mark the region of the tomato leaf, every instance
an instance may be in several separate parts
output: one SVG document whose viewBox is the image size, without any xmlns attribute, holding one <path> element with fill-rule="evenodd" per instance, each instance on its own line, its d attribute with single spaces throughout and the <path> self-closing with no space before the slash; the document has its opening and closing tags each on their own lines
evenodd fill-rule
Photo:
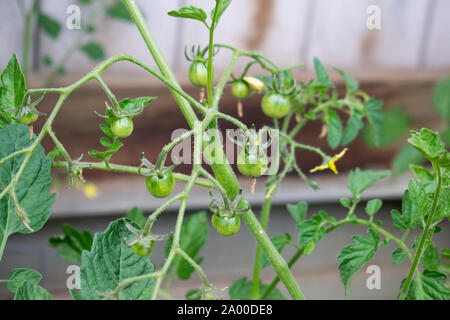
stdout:
<svg viewBox="0 0 450 320">
<path fill-rule="evenodd" d="M 12 270 L 8 279 L 9 280 L 8 284 L 8 288 L 11 292 L 16 293 L 21 286 L 26 282 L 28 282 L 31 284 L 38 284 L 42 279 L 42 275 L 37 271 L 30 269 L 21 268 L 17 268 Z"/>
<path fill-rule="evenodd" d="M 50 246 L 54 248 L 61 248 L 58 252 L 58 256 L 64 260 L 73 263 L 77 263 L 81 262 L 81 255 L 83 250 L 91 250 L 93 242 L 93 238 L 90 232 L 86 231 L 80 231 L 66 224 L 67 225 L 63 225 L 63 235 L 55 237 L 50 237 L 49 242 Z"/>
<path fill-rule="evenodd" d="M 348 121 L 347 122 L 343 135 L 342 140 L 342 146 L 346 146 L 352 142 L 358 135 L 359 131 L 364 127 L 364 125 L 359 115 L 355 112 L 350 116 L 350 117 Z"/>
<path fill-rule="evenodd" d="M 51 215 L 50 209 L 56 196 L 48 194 L 52 180 L 50 160 L 46 156 L 43 148 L 39 145 L 32 155 L 15 187 L 15 192 L 20 205 L 28 215 L 30 221 L 29 225 L 34 231 L 38 231 L 44 225 Z M 31 140 L 29 130 L 27 126 L 19 124 L 10 124 L 0 130 L 0 159 L 25 148 L 29 147 L 36 137 Z M 17 232 L 25 234 L 32 232 L 24 226 L 16 213 L 16 206 L 9 192 L 0 201 L 0 243 L 6 243 L 8 237 Z M 7 186 L 15 176 L 23 162 L 25 155 L 21 154 L 7 161 L 0 167 L 0 192 Z"/>
<path fill-rule="evenodd" d="M 334 68 L 343 78 L 345 82 L 347 90 L 347 95 L 351 94 L 356 91 L 357 91 L 359 87 L 359 83 L 355 80 L 353 76 L 346 72 L 337 68 Z"/>
<path fill-rule="evenodd" d="M 405 258 L 405 254 L 403 250 L 404 249 L 398 248 L 392 252 L 392 260 L 394 264 L 402 264 L 404 262 Z"/>
<path fill-rule="evenodd" d="M 216 28 L 222 16 L 227 9 L 231 3 L 232 0 L 216 0 L 216 6 L 211 12 L 211 18 L 212 20 L 215 14 L 216 14 L 216 19 L 214 25 L 211 27 L 214 29 Z M 217 14 L 214 12 L 216 12 L 217 9 Z"/>
<path fill-rule="evenodd" d="M 230 299 L 235 300 L 252 300 L 252 289 L 253 283 L 248 281 L 246 277 L 244 277 L 238 280 L 237 280 L 231 285 L 229 289 L 229 293 Z M 274 288 L 271 292 L 265 299 L 268 300 L 285 300 L 285 298 L 277 288 Z M 260 282 L 259 289 L 262 295 L 269 286 Z"/>
<path fill-rule="evenodd" d="M 438 83 L 435 88 L 433 94 L 433 103 L 436 109 L 441 115 L 441 116 L 450 121 L 450 78 L 446 78 Z"/>
<path fill-rule="evenodd" d="M 373 148 L 378 147 L 382 147 L 387 146 L 401 139 L 408 131 L 410 127 L 411 123 L 410 116 L 406 112 L 401 109 L 397 108 L 392 108 L 384 112 L 382 124 L 377 133 L 374 131 L 375 127 L 371 125 L 366 127 L 363 132 L 362 136 L 365 142 L 368 146 Z M 374 137 L 378 137 L 378 143 Z"/>
<path fill-rule="evenodd" d="M 329 76 L 327 71 L 321 62 L 318 58 L 314 58 L 314 67 L 317 79 L 317 82 L 321 85 L 325 87 L 330 87 L 334 86 L 329 82 Z"/>
<path fill-rule="evenodd" d="M 447 279 L 446 275 L 438 272 L 425 270 L 420 278 L 417 278 L 412 281 L 406 297 L 407 300 L 450 300 L 450 289 L 449 289 L 443 285 L 442 281 Z M 405 280 L 403 280 L 401 287 L 403 287 Z"/>
<path fill-rule="evenodd" d="M 302 246 L 307 246 L 311 242 L 317 243 L 324 237 L 325 233 L 325 227 L 327 223 L 333 223 L 335 218 L 328 217 L 328 215 L 325 211 L 321 211 L 317 214 L 314 214 L 310 220 L 304 220 L 297 224 L 297 229 L 299 233 L 298 243 Z"/>
<path fill-rule="evenodd" d="M 445 145 L 441 141 L 438 133 L 437 133 L 425 128 L 418 132 L 413 131 L 411 134 L 411 138 L 408 141 L 410 145 L 411 145 L 421 152 L 424 157 L 431 161 L 439 159 L 445 151 Z"/>
<path fill-rule="evenodd" d="M 372 217 L 381 209 L 383 203 L 382 200 L 378 199 L 373 199 L 369 201 L 368 200 L 365 210 L 368 215 Z"/>
<path fill-rule="evenodd" d="M 133 20 L 127 8 L 124 3 L 120 0 L 116 1 L 107 7 L 106 10 L 107 15 L 111 18 L 120 20 L 128 22 L 133 22 Z"/>
<path fill-rule="evenodd" d="M 38 16 L 38 24 L 41 29 L 49 36 L 54 39 L 58 38 L 60 34 L 62 28 L 60 22 L 58 21 L 54 18 L 44 13 L 40 12 Z"/>
<path fill-rule="evenodd" d="M 189 7 L 184 7 L 180 9 L 177 11 L 172 11 L 168 12 L 168 15 L 174 17 L 181 18 L 192 19 L 200 21 L 205 22 L 207 18 L 207 14 L 206 13 L 203 9 L 193 6 L 187 6 Z"/>
<path fill-rule="evenodd" d="M 408 190 L 406 190 L 403 196 L 402 205 L 402 214 L 397 210 L 392 210 L 391 213 L 393 220 L 393 224 L 395 228 L 399 230 L 404 231 L 414 228 L 418 226 L 420 222 L 420 214 L 417 208 L 413 203 L 410 198 L 410 194 Z"/>
<path fill-rule="evenodd" d="M 93 61 L 98 61 L 104 59 L 105 59 L 106 55 L 104 49 L 99 43 L 92 41 L 89 42 L 80 47 L 81 51 L 85 53 L 87 57 Z"/>
<path fill-rule="evenodd" d="M 371 186 L 377 181 L 386 177 L 390 176 L 390 171 L 371 171 L 373 170 L 362 171 L 358 168 L 355 170 L 350 172 L 349 179 L 350 184 L 348 188 L 351 192 L 355 198 L 360 197 L 365 190 Z"/>
<path fill-rule="evenodd" d="M 131 99 L 127 98 L 119 102 L 119 105 L 122 112 L 128 115 L 132 115 L 135 116 L 141 113 L 142 113 L 143 109 L 151 103 L 157 99 L 157 97 L 138 97 L 140 98 Z"/>
<path fill-rule="evenodd" d="M 328 121 L 327 126 L 328 124 L 328 133 L 327 138 L 329 146 L 333 149 L 337 148 L 341 142 L 343 134 L 343 128 L 342 123 L 337 113 L 330 109 L 327 112 Z"/>
<path fill-rule="evenodd" d="M 413 147 L 408 144 L 400 150 L 397 154 L 392 161 L 391 166 L 393 171 L 396 176 L 408 170 L 411 164 L 421 164 L 426 160 L 421 153 Z"/>
<path fill-rule="evenodd" d="M 306 217 L 308 208 L 308 203 L 304 201 L 300 202 L 295 205 L 289 204 L 287 204 L 287 209 L 288 211 L 296 222 L 299 223 L 303 221 Z"/>
<path fill-rule="evenodd" d="M 421 262 L 425 270 L 433 271 L 437 271 L 440 264 L 439 253 L 439 252 L 436 246 L 435 246 L 431 244 L 427 246 L 423 252 L 421 259 Z"/>
<path fill-rule="evenodd" d="M 96 233 L 91 251 L 82 251 L 82 261 L 80 270 L 81 292 L 83 299 L 94 300 L 102 299 L 107 295 L 113 292 L 121 281 L 129 278 L 152 273 L 154 271 L 154 267 L 149 258 L 136 255 L 123 239 L 131 239 L 134 235 L 126 228 L 126 219 L 120 219 L 111 223 L 105 232 Z M 133 283 L 120 291 L 119 299 L 124 300 L 145 300 L 150 298 L 153 290 L 154 282 L 154 278 L 147 278 Z"/>
<path fill-rule="evenodd" d="M 208 237 L 209 230 L 209 226 L 206 212 L 202 211 L 189 217 L 184 221 L 180 235 L 180 243 L 181 249 L 185 251 L 188 255 L 198 263 L 200 263 L 204 259 L 196 257 L 204 245 Z M 185 280 L 190 279 L 191 275 L 194 271 L 194 269 L 186 260 L 179 256 L 176 256 L 172 265 L 174 266 L 176 274 L 180 279 Z M 166 246 L 166 256 L 172 245 L 172 238 L 170 238 Z"/>
<path fill-rule="evenodd" d="M 373 144 L 378 147 L 380 140 L 380 132 L 381 134 L 384 118 L 382 110 L 383 101 L 371 99 L 366 102 L 364 106 L 369 124 L 373 133 Z"/>
<path fill-rule="evenodd" d="M 21 106 L 27 89 L 24 75 L 22 71 L 19 63 L 15 54 L 14 54 L 8 63 L 6 67 L 0 77 L 2 84 L 0 98 L 0 104 L 2 108 L 9 109 L 13 109 Z M 5 114 L 2 112 L 3 116 Z"/>
<path fill-rule="evenodd" d="M 369 228 L 368 237 L 361 235 L 357 235 L 352 238 L 354 243 L 344 248 L 338 256 L 340 275 L 341 280 L 345 287 L 345 293 L 347 298 L 350 285 L 353 275 L 372 259 L 379 245 L 379 237 L 376 232 Z"/>
<path fill-rule="evenodd" d="M 40 286 L 26 281 L 23 285 L 19 287 L 15 296 L 14 295 L 14 300 L 52 300 L 52 296 L 51 295 L 47 290 Z"/>
</svg>

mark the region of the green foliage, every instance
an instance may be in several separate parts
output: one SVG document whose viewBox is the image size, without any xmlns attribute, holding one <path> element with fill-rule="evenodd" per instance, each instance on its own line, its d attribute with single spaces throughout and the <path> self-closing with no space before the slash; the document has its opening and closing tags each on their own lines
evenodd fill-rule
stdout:
<svg viewBox="0 0 450 320">
<path fill-rule="evenodd" d="M 450 78 L 446 78 L 438 83 L 435 87 L 433 94 L 433 103 L 436 109 L 442 117 L 448 121 L 450 121 Z"/>
<path fill-rule="evenodd" d="M 373 185 L 377 181 L 384 178 L 390 176 L 390 171 L 374 171 L 370 170 L 362 171 L 358 168 L 354 171 L 350 171 L 349 180 L 350 183 L 348 188 L 351 192 L 355 198 L 359 198 L 365 190 Z"/>
<path fill-rule="evenodd" d="M 232 0 L 216 0 L 216 5 L 212 11 L 211 12 L 211 19 L 213 19 L 213 17 L 216 17 L 215 23 L 212 25 L 212 29 L 216 29 L 217 26 L 222 16 L 229 6 L 231 4 Z M 217 14 L 216 12 L 217 9 Z"/>
<path fill-rule="evenodd" d="M 340 274 L 341 280 L 345 287 L 345 291 L 347 298 L 351 281 L 354 274 L 359 270 L 368 262 L 371 260 L 379 246 L 379 237 L 376 232 L 371 229 L 368 232 L 368 237 L 360 235 L 354 236 L 352 239 L 354 243 L 344 248 L 340 253 L 338 257 Z"/>
<path fill-rule="evenodd" d="M 98 61 L 104 59 L 105 59 L 106 55 L 104 50 L 102 46 L 98 43 L 93 41 L 89 41 L 80 47 L 81 51 L 91 60 L 94 61 Z"/>
<path fill-rule="evenodd" d="M 235 281 L 229 288 L 229 293 L 230 299 L 235 300 L 250 300 L 252 296 L 252 282 L 248 282 L 246 276 Z M 266 298 L 266 300 L 285 300 L 285 298 L 278 289 L 274 288 L 271 292 Z M 268 285 L 262 284 L 260 281 L 259 289 L 260 294 L 263 294 L 266 289 L 267 289 Z"/>
<path fill-rule="evenodd" d="M 11 292 L 16 293 L 21 286 L 26 282 L 28 282 L 31 284 L 38 284 L 42 279 L 42 275 L 37 271 L 30 269 L 21 268 L 17 268 L 12 270 L 9 277 L 8 288 Z"/>
<path fill-rule="evenodd" d="M 402 174 L 408 170 L 410 165 L 413 164 L 419 165 L 423 163 L 425 159 L 421 153 L 411 145 L 407 144 L 399 151 L 392 161 L 391 165 L 394 173 L 396 175 Z"/>
<path fill-rule="evenodd" d="M 42 279 L 42 275 L 37 271 L 30 269 L 25 269 L 21 268 L 19 269 L 15 269 L 11 271 L 8 281 L 8 288 L 11 292 L 15 293 L 14 300 L 52 300 L 52 296 L 43 287 L 39 286 L 39 283 Z"/>
<path fill-rule="evenodd" d="M 402 214 L 397 210 L 393 209 L 391 213 L 393 220 L 393 224 L 396 229 L 404 231 L 415 228 L 420 224 L 421 220 L 421 216 L 417 207 L 413 203 L 410 197 L 410 191 L 406 190 L 403 197 L 402 204 Z"/>
<path fill-rule="evenodd" d="M 404 249 L 398 248 L 392 252 L 392 260 L 394 264 L 401 264 L 404 262 L 405 258 L 405 254 L 403 250 Z"/>
<path fill-rule="evenodd" d="M 127 213 L 125 217 L 130 220 L 134 222 L 140 229 L 143 229 L 147 220 L 142 211 L 137 207 L 135 207 L 130 210 Z"/>
<path fill-rule="evenodd" d="M 352 94 L 359 89 L 359 84 L 355 79 L 353 76 L 346 72 L 337 68 L 334 69 L 341 75 L 345 82 L 347 90 L 347 95 L 351 95 Z"/>
<path fill-rule="evenodd" d="M 418 132 L 413 131 L 411 134 L 411 138 L 407 141 L 420 152 L 421 152 L 424 157 L 431 161 L 439 159 L 444 156 L 446 152 L 444 143 L 442 143 L 440 139 L 439 134 L 430 130 L 425 128 Z"/>
<path fill-rule="evenodd" d="M 133 20 L 128 11 L 124 3 L 120 0 L 118 0 L 113 3 L 106 8 L 106 12 L 107 14 L 110 18 L 122 20 L 128 22 L 133 22 Z"/>
<path fill-rule="evenodd" d="M 38 24 L 41 29 L 50 37 L 54 39 L 58 38 L 60 34 L 62 27 L 60 23 L 54 18 L 42 12 L 40 12 L 38 16 Z"/>
<path fill-rule="evenodd" d="M 407 295 L 406 300 L 450 300 L 450 290 L 443 285 L 442 281 L 447 279 L 447 276 L 443 274 L 438 272 L 434 272 L 425 270 L 421 276 L 417 279 L 413 280 Z M 404 282 L 402 282 L 403 287 Z"/>
<path fill-rule="evenodd" d="M 13 109 L 21 106 L 27 89 L 24 75 L 22 71 L 19 63 L 15 54 L 14 54 L 3 71 L 0 77 L 2 84 L 0 95 L 0 109 L 3 109 L 2 115 L 5 116 L 5 109 Z M 10 123 L 11 119 L 7 117 L 8 123 Z"/>
<path fill-rule="evenodd" d="M 333 83 L 332 85 L 329 80 L 329 76 L 327 71 L 320 60 L 318 58 L 314 58 L 314 67 L 317 79 L 318 84 L 323 87 L 328 88 L 333 87 Z"/>
<path fill-rule="evenodd" d="M 33 284 L 27 281 L 23 284 L 23 285 L 19 287 L 15 296 L 14 295 L 14 300 L 52 300 L 52 296 L 51 295 L 47 290 L 40 286 L 36 284 Z"/>
<path fill-rule="evenodd" d="M 352 142 L 357 136 L 359 132 L 364 126 L 364 125 L 361 119 L 361 115 L 359 115 L 356 111 L 352 113 L 352 114 L 347 122 L 345 129 L 343 133 L 342 142 L 342 146 L 346 146 Z"/>
<path fill-rule="evenodd" d="M 189 7 L 184 7 L 176 11 L 172 11 L 168 12 L 168 15 L 174 17 L 181 18 L 192 19 L 200 21 L 205 22 L 207 18 L 207 14 L 206 13 L 203 9 L 193 6 L 187 6 Z"/>
<path fill-rule="evenodd" d="M 289 204 L 287 204 L 287 209 L 288 211 L 291 215 L 294 220 L 298 223 L 302 222 L 306 217 L 308 209 L 308 203 L 304 201 L 301 201 L 295 205 Z"/>
<path fill-rule="evenodd" d="M 383 127 L 384 117 L 382 109 L 383 102 L 375 99 L 371 99 L 366 102 L 364 107 L 366 112 L 367 117 L 370 127 L 370 129 L 373 135 L 373 144 L 377 147 L 380 143 L 380 135 Z"/>
<path fill-rule="evenodd" d="M 96 233 L 91 251 L 83 251 L 80 271 L 81 289 L 81 295 L 83 299 L 96 300 L 111 297 L 111 295 L 120 283 L 128 278 L 150 274 L 154 271 L 154 267 L 148 257 L 141 257 L 133 253 L 132 249 L 124 242 L 124 239 L 130 239 L 133 235 L 126 227 L 126 223 L 124 219 L 120 219 L 111 223 L 105 232 Z M 122 289 L 117 298 L 121 300 L 144 300 L 149 299 L 153 290 L 154 278 L 148 278 L 142 280 L 136 281 Z"/>
<path fill-rule="evenodd" d="M 342 123 L 338 115 L 335 111 L 331 110 L 328 110 L 327 114 L 328 124 L 328 142 L 329 146 L 333 149 L 335 149 L 340 145 L 343 135 L 343 128 Z"/>
<path fill-rule="evenodd" d="M 382 124 L 378 131 L 378 145 L 374 138 L 376 132 L 374 132 L 374 126 L 369 126 L 365 128 L 362 135 L 366 144 L 372 147 L 384 147 L 392 144 L 398 141 L 407 133 L 409 129 L 411 124 L 411 120 L 407 113 L 405 113 L 402 109 L 396 108 L 392 108 L 383 113 L 383 119 Z"/>
<path fill-rule="evenodd" d="M 325 227 L 327 224 L 334 223 L 336 219 L 329 217 L 326 212 L 321 210 L 318 214 L 314 214 L 310 220 L 304 220 L 297 224 L 297 230 L 299 230 L 299 235 L 298 242 L 301 246 L 305 246 L 312 242 L 318 243 L 325 235 Z"/>
<path fill-rule="evenodd" d="M 197 256 L 207 240 L 209 232 L 209 226 L 206 212 L 199 212 L 187 218 L 183 224 L 180 235 L 180 243 L 181 249 L 185 251 L 191 258 L 199 264 L 203 261 L 203 258 Z M 186 260 L 179 256 L 174 259 L 173 267 L 178 277 L 183 280 L 186 280 L 190 279 L 191 275 L 194 271 L 194 269 Z M 169 252 L 172 245 L 173 238 L 170 238 L 166 247 L 166 253 Z"/>
<path fill-rule="evenodd" d="M 93 242 L 93 238 L 90 232 L 86 231 L 79 231 L 67 224 L 62 227 L 63 231 L 63 235 L 58 236 L 50 238 L 49 241 L 50 246 L 54 248 L 60 248 L 58 251 L 58 255 L 64 260 L 71 263 L 80 263 L 83 250 L 91 251 L 92 246 Z"/>
<path fill-rule="evenodd" d="M 48 195 L 50 185 L 52 180 L 50 172 L 50 161 L 46 156 L 42 147 L 38 145 L 25 167 L 23 173 L 15 184 L 14 189 L 18 203 L 15 203 L 14 198 L 10 192 L 0 199 L 0 243 L 6 243 L 8 237 L 17 232 L 27 234 L 32 232 L 21 222 L 25 220 L 34 231 L 38 231 L 46 222 L 51 214 L 50 209 L 54 201 L 55 195 Z M 31 145 L 35 139 L 30 140 L 30 133 L 26 126 L 18 124 L 12 124 L 0 129 L 0 159 L 8 156 Z M 24 160 L 25 154 L 20 154 L 6 161 L 0 168 L 0 192 L 13 181 Z"/>
<path fill-rule="evenodd" d="M 369 201 L 368 202 L 365 210 L 368 215 L 372 217 L 379 211 L 382 206 L 383 203 L 382 200 L 378 199 L 373 199 Z"/>
<path fill-rule="evenodd" d="M 271 238 L 271 240 L 278 252 L 281 253 L 286 246 L 290 243 L 291 239 L 291 238 L 290 234 L 286 233 L 285 234 L 277 236 Z M 260 265 L 261 269 L 263 269 L 271 265 L 271 264 L 267 256 L 263 251 L 260 257 Z"/>
</svg>

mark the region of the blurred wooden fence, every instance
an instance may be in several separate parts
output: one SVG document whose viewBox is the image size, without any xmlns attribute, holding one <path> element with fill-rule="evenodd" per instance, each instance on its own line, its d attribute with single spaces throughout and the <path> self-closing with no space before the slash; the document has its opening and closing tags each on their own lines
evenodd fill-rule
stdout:
<svg viewBox="0 0 450 320">
<path fill-rule="evenodd" d="M 261 51 L 283 65 L 289 65 L 305 62 L 307 69 L 311 64 L 313 57 L 318 57 L 329 65 L 355 69 L 436 67 L 450 66 L 450 1 L 446 0 L 234 0 L 229 10 L 224 16 L 217 35 L 217 41 L 231 44 L 244 49 Z M 185 45 L 207 44 L 207 32 L 201 23 L 168 17 L 167 12 L 185 5 L 194 5 L 209 9 L 214 2 L 210 0 L 137 0 L 171 65 L 178 71 L 186 69 L 186 62 L 182 53 Z M 151 58 L 134 25 L 109 19 L 105 15 L 95 19 L 97 30 L 92 39 L 101 43 L 106 49 L 108 55 L 126 53 L 151 63 Z M 64 26 L 61 38 L 56 41 L 38 33 L 39 45 L 36 62 L 49 53 L 58 62 L 67 47 L 71 45 L 81 31 L 65 29 L 65 22 L 68 17 L 66 10 L 69 5 L 79 3 L 75 0 L 42 0 L 41 5 L 43 11 L 58 18 Z M 0 0 L 0 35 L 2 42 L 0 53 L 0 66 L 4 66 L 13 52 L 21 53 L 23 20 L 16 0 Z M 368 30 L 366 23 L 369 16 L 366 9 L 371 5 L 377 5 L 381 11 L 381 30 Z M 78 72 L 89 69 L 93 64 L 80 53 L 76 53 L 68 64 L 68 70 Z M 82 20 L 86 21 L 91 13 L 89 7 L 81 6 Z M 130 69 L 127 64 L 113 69 L 119 72 Z M 217 68 L 222 69 L 227 59 L 220 59 L 217 63 Z M 41 68 L 40 63 L 35 63 L 35 68 Z"/>
</svg>

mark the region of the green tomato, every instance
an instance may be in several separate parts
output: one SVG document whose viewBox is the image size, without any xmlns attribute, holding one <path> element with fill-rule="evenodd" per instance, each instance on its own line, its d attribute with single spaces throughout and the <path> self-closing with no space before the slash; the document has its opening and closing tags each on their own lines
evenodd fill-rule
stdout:
<svg viewBox="0 0 450 320">
<path fill-rule="evenodd" d="M 233 82 L 232 87 L 232 94 L 238 99 L 242 99 L 246 98 L 249 94 L 250 92 L 250 88 L 247 82 L 243 80 L 237 80 Z"/>
<path fill-rule="evenodd" d="M 189 78 L 193 85 L 203 88 L 208 86 L 208 71 L 207 67 L 204 62 L 198 61 L 196 61 L 191 64 L 189 71 Z M 213 79 L 214 77 L 214 68 L 213 70 Z"/>
<path fill-rule="evenodd" d="M 126 117 L 123 117 L 116 120 L 112 123 L 111 129 L 112 131 L 117 137 L 121 138 L 125 138 L 129 137 L 132 133 L 134 128 L 133 122 L 130 118 Z"/>
<path fill-rule="evenodd" d="M 213 225 L 219 233 L 225 236 L 231 236 L 235 234 L 239 231 L 240 227 L 240 218 L 237 214 L 231 217 L 223 216 L 220 215 L 220 211 L 219 211 L 213 215 L 212 219 L 212 223 Z"/>
<path fill-rule="evenodd" d="M 277 119 L 281 118 L 285 116 L 289 113 L 291 107 L 291 103 L 289 97 L 275 92 L 268 92 L 264 97 L 262 101 L 262 107 L 263 111 L 267 116 L 272 118 Z"/>
<path fill-rule="evenodd" d="M 34 123 L 38 118 L 38 115 L 34 114 L 30 112 L 28 112 L 22 116 L 19 120 L 20 123 L 26 125 L 30 125 Z"/>
<path fill-rule="evenodd" d="M 136 255 L 141 256 L 145 256 L 149 255 L 152 251 L 155 244 L 155 240 L 151 240 L 148 248 L 146 249 L 144 245 L 138 242 L 132 245 L 131 248 Z"/>
<path fill-rule="evenodd" d="M 167 172 L 146 177 L 146 185 L 149 193 L 155 197 L 160 198 L 164 198 L 170 195 L 174 188 L 175 184 L 175 179 L 173 175 L 172 171 L 167 171 Z"/>
<path fill-rule="evenodd" d="M 264 174 L 268 167 L 268 160 L 266 156 L 263 152 L 260 152 L 258 156 L 255 154 L 249 154 L 243 150 L 239 155 L 237 164 L 239 172 L 243 175 L 248 177 L 257 178 Z"/>
</svg>

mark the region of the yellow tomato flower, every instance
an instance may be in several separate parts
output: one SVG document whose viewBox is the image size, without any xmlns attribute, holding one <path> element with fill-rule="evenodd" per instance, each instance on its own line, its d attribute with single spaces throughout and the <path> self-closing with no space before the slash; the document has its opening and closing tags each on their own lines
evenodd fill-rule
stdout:
<svg viewBox="0 0 450 320">
<path fill-rule="evenodd" d="M 83 188 L 83 192 L 85 196 L 89 199 L 93 199 L 98 197 L 98 188 L 92 183 L 86 183 Z"/>
<path fill-rule="evenodd" d="M 254 77 L 244 77 L 244 81 L 248 83 L 252 89 L 257 90 L 255 91 L 260 91 L 264 89 L 264 83 L 260 80 Z"/>
<path fill-rule="evenodd" d="M 337 176 L 338 172 L 335 163 L 344 156 L 348 149 L 349 148 L 345 148 L 342 152 L 332 158 L 328 158 L 323 164 L 309 171 L 312 173 L 319 171 L 323 171 L 324 170 L 329 169 L 335 173 Z"/>
</svg>

